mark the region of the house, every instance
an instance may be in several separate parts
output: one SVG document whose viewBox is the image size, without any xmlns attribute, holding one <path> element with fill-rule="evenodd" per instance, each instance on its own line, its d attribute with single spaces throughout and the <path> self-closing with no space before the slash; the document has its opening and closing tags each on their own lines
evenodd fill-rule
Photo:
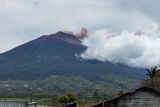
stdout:
<svg viewBox="0 0 160 107">
<path fill-rule="evenodd" d="M 94 105 L 94 107 L 160 107 L 160 92 L 157 91 L 151 88 L 145 87 L 141 87 L 143 88 L 136 89 L 135 91 L 131 92 L 129 92 L 118 97 L 113 99 L 97 105 Z"/>
</svg>

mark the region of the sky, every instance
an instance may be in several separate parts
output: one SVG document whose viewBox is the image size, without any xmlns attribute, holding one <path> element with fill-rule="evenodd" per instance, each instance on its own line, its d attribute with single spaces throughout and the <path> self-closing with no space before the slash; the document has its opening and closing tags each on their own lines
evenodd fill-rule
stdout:
<svg viewBox="0 0 160 107">
<path fill-rule="evenodd" d="M 88 50 L 86 52 L 82 53 L 82 57 L 88 59 L 97 59 L 103 61 L 108 61 L 122 63 L 131 65 L 136 66 L 150 66 L 152 64 L 144 64 L 146 56 L 144 57 L 147 53 L 150 47 L 146 47 L 148 43 L 139 44 L 141 48 L 135 47 L 134 43 L 141 43 L 144 38 L 134 38 L 136 31 L 142 31 L 144 32 L 143 36 L 147 37 L 148 42 L 154 42 L 154 40 L 157 40 L 156 45 L 160 45 L 159 37 L 156 35 L 159 35 L 160 14 L 159 9 L 160 11 L 160 0 L 0 0 L 0 53 L 7 51 L 17 46 L 44 35 L 51 34 L 55 33 L 59 31 L 68 30 L 76 32 L 79 32 L 81 28 L 88 28 L 89 34 L 94 36 L 86 38 L 82 43 L 88 47 Z M 116 42 L 124 45 L 120 48 L 114 47 L 110 44 L 106 44 L 106 42 L 110 42 L 114 43 Z M 160 58 L 160 56 L 156 54 L 158 47 L 154 46 L 155 51 L 149 54 L 151 57 Z M 114 51 L 119 49 L 123 50 L 129 58 L 123 57 L 120 55 L 115 54 L 115 52 L 119 52 L 124 53 L 120 51 Z M 100 49 L 93 52 L 92 47 L 96 47 L 89 41 L 95 41 L 97 48 Z M 138 50 L 140 51 L 139 60 L 134 61 L 135 55 Z M 96 53 L 102 50 L 106 50 L 102 52 L 104 54 L 98 53 L 101 56 L 97 56 L 89 53 Z M 127 49 L 131 48 L 135 48 L 134 54 L 132 55 L 130 50 Z M 117 35 L 110 39 L 105 39 L 113 34 L 113 35 Z M 140 62 L 140 58 L 144 60 L 137 65 L 134 63 Z M 149 41 L 151 36 L 155 36 L 153 37 L 153 41 Z M 124 44 L 123 41 L 131 41 L 128 43 Z M 114 55 L 108 55 L 107 53 L 108 51 Z M 110 46 L 110 48 L 105 48 L 106 45 Z M 122 35 L 131 35 L 126 37 Z M 160 63 L 158 60 L 155 64 Z M 108 58 L 112 56 L 112 60 Z M 113 48 L 113 51 L 108 49 Z M 120 37 L 119 41 L 116 40 Z M 137 42 L 131 42 L 135 40 Z M 96 41 L 94 40 L 96 37 Z"/>
<path fill-rule="evenodd" d="M 160 19 L 159 7 L 160 1 L 158 0 L 101 0 L 0 0 L 0 53 L 4 52 L 13 48 L 28 41 L 36 38 L 42 35 L 47 34 L 51 34 L 61 30 L 72 30 L 77 32 L 83 27 L 87 28 L 91 32 L 92 32 L 98 29 L 107 28 L 112 30 L 116 32 L 120 32 L 124 30 L 133 31 L 138 29 L 142 29 L 146 26 L 148 26 L 152 23 L 160 23 L 159 19 Z"/>
</svg>

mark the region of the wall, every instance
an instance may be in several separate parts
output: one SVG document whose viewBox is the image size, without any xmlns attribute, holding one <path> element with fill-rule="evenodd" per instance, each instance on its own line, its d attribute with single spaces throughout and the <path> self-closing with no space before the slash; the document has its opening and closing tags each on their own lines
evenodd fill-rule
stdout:
<svg viewBox="0 0 160 107">
<path fill-rule="evenodd" d="M 129 94 L 124 95 L 120 97 L 107 102 L 102 103 L 94 106 L 95 107 L 160 107 L 160 95 L 150 91 L 140 91 L 136 92 Z"/>
<path fill-rule="evenodd" d="M 126 96 L 123 98 L 121 98 L 117 106 L 118 107 L 160 107 L 160 96 L 157 95 L 153 93 L 149 92 L 145 91 L 147 92 L 137 92 L 133 94 Z"/>
</svg>

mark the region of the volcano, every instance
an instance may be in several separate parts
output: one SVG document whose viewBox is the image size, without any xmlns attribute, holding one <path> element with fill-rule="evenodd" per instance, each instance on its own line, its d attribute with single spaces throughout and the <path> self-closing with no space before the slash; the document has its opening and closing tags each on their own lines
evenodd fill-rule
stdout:
<svg viewBox="0 0 160 107">
<path fill-rule="evenodd" d="M 95 60 L 85 60 L 78 56 L 88 48 L 83 45 L 82 44 L 80 38 L 73 35 L 62 32 L 57 32 L 57 33 L 49 35 L 45 35 L 38 38 L 29 42 L 19 46 L 11 50 L 4 53 L 0 54 L 0 79 L 1 81 L 10 80 L 41 80 L 46 79 L 52 76 L 65 77 L 70 78 L 71 82 L 72 81 L 72 77 L 75 77 L 95 83 L 102 84 L 108 86 L 108 83 L 109 84 L 116 87 L 117 86 L 122 88 L 123 87 L 127 87 L 126 84 L 133 84 L 141 81 L 144 77 L 145 71 L 142 69 L 127 66 L 120 64 L 115 64 L 108 62 L 102 62 Z"/>
</svg>

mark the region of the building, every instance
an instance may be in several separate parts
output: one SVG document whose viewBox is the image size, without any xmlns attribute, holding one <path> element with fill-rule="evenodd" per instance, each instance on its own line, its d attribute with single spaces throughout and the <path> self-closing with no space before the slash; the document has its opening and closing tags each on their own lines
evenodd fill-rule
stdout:
<svg viewBox="0 0 160 107">
<path fill-rule="evenodd" d="M 160 107 L 160 92 L 157 91 L 151 88 L 145 87 L 141 87 L 143 88 L 136 89 L 135 91 L 131 92 L 129 92 L 118 97 L 113 99 L 100 104 L 93 106 L 96 107 Z"/>
</svg>

